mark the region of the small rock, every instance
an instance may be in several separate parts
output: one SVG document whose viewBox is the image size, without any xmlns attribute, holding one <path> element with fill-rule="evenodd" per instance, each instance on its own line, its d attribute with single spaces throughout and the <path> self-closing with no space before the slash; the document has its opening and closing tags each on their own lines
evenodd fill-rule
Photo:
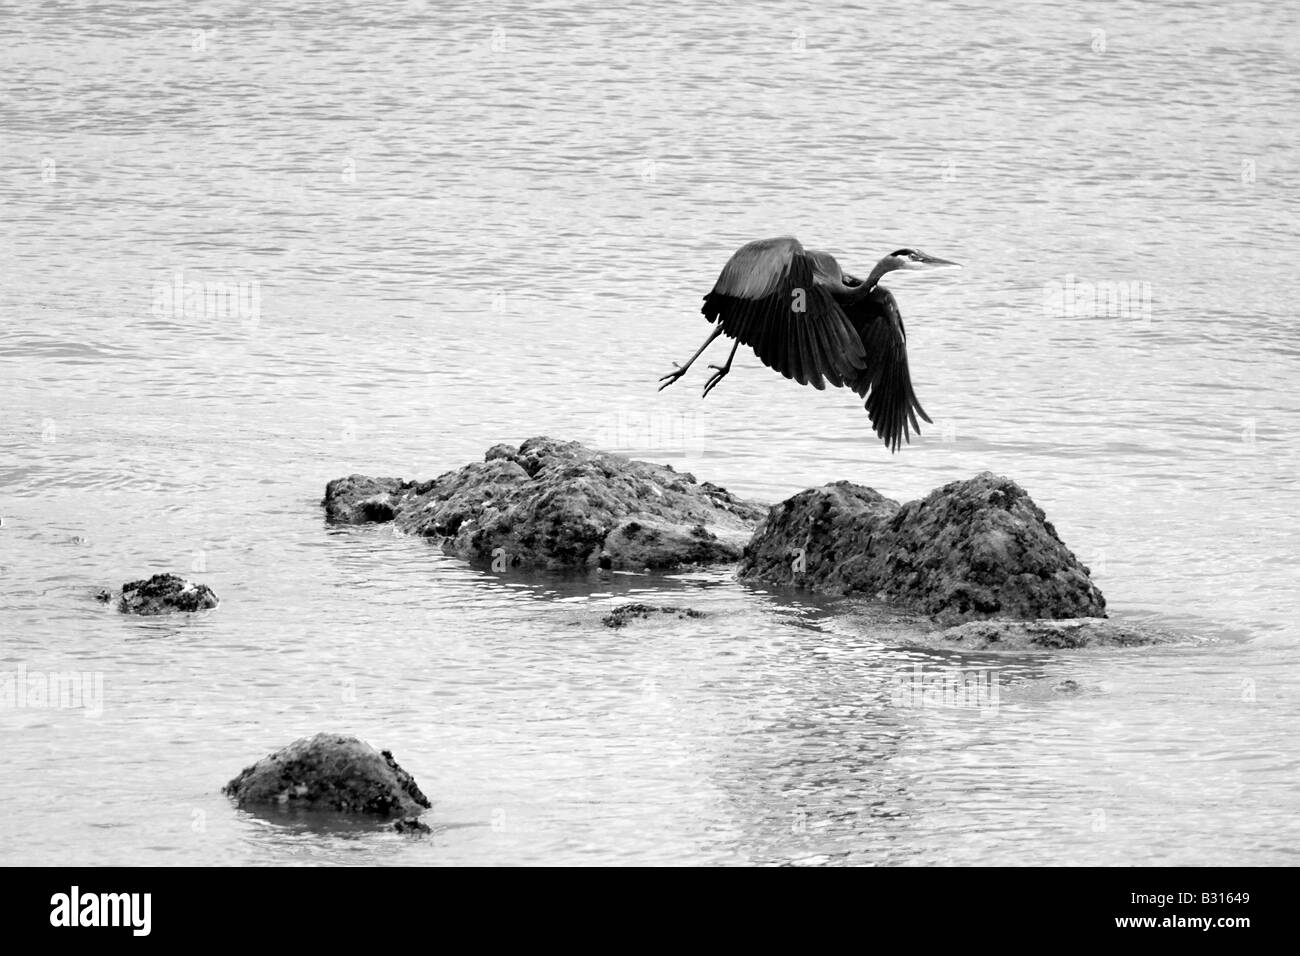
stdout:
<svg viewBox="0 0 1300 956">
<path fill-rule="evenodd" d="M 415 817 L 408 817 L 396 821 L 393 825 L 394 831 L 405 834 L 420 835 L 431 833 L 433 829 Z"/>
<path fill-rule="evenodd" d="M 378 752 L 355 737 L 321 733 L 309 738 L 303 738 L 249 766 L 222 789 L 240 807 L 290 808 L 383 816 L 414 817 L 431 804 L 408 773 L 398 765 L 389 751 Z"/>
<path fill-rule="evenodd" d="M 119 610 L 124 613 L 142 615 L 158 615 L 176 612 L 192 612 L 216 607 L 219 603 L 216 595 L 208 586 L 192 582 L 173 574 L 155 574 L 150 578 L 124 583 L 118 603 Z M 109 600 L 101 596 L 106 592 L 102 590 L 96 597 L 100 600 Z"/>
<path fill-rule="evenodd" d="M 680 608 L 673 606 L 655 606 L 638 603 L 631 603 L 616 607 L 613 611 L 602 618 L 602 622 L 606 627 L 621 628 L 633 620 L 643 619 L 658 614 L 672 615 L 680 619 L 704 618 L 706 613 L 690 608 Z"/>
</svg>

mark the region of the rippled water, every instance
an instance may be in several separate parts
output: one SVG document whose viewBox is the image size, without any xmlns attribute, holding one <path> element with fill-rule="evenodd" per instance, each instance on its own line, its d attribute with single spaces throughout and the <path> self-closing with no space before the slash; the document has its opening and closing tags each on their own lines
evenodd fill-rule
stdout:
<svg viewBox="0 0 1300 956">
<path fill-rule="evenodd" d="M 103 714 L 30 705 L 0 708 L 0 859 L 28 863 L 1295 863 L 1300 665 L 1296 663 L 1297 357 L 1300 14 L 1283 4 L 1022 4 L 1003 16 L 960 2 L 824 9 L 769 3 L 733 8 L 502 2 L 489 14 L 478 4 L 30 4 L 4 10 L 0 86 L 0 669 L 101 675 Z M 1159 619 L 1219 640 L 1205 648 L 1009 657 L 922 653 L 856 631 L 821 601 L 738 586 L 726 573 L 584 581 L 478 571 L 385 529 L 329 530 L 317 505 L 326 480 L 355 471 L 425 478 L 537 433 L 577 439 L 677 466 L 761 501 L 841 478 L 905 499 L 987 468 L 1023 483 L 1094 574 L 1117 617 Z M 967 263 L 963 273 L 897 279 L 918 394 L 936 423 L 898 457 L 887 455 L 850 394 L 797 387 L 748 359 L 701 405 L 702 370 L 660 394 L 655 379 L 705 337 L 698 301 L 741 241 L 786 232 L 833 251 L 857 275 L 901 244 Z M 434 800 L 432 838 L 307 830 L 234 812 L 217 788 L 258 755 L 319 729 L 351 732 L 392 750 Z M 164 569 L 193 575 L 224 597 L 219 611 L 185 620 L 124 620 L 90 599 L 92 589 Z M 994 680 L 998 707 L 909 706 L 897 689 L 956 669 Z M 715 613 L 665 628 L 611 631 L 596 621 L 613 601 L 650 595 Z M 1122 314 L 1060 314 L 1050 292 L 1069 282 L 1138 282 L 1136 304 Z M 173 307 L 174 283 L 244 284 L 243 314 Z"/>
</svg>

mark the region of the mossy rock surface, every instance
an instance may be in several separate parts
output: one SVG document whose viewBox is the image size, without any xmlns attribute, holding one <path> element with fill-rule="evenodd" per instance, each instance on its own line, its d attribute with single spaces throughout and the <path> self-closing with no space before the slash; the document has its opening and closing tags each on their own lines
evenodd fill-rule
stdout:
<svg viewBox="0 0 1300 956">
<path fill-rule="evenodd" d="M 746 548 L 739 568 L 740 578 L 835 594 L 861 593 L 949 624 L 982 619 L 1038 620 L 1106 617 L 1105 601 L 1086 568 L 1065 545 L 1046 516 L 1021 487 L 1008 478 L 985 472 L 971 479 L 949 483 L 917 501 L 900 504 L 871 489 L 845 481 L 806 491 L 772 507 Z"/>
<path fill-rule="evenodd" d="M 118 609 L 123 613 L 148 616 L 175 613 L 188 613 L 218 607 L 219 600 L 211 588 L 206 585 L 190 581 L 174 574 L 156 574 L 149 578 L 124 583 L 118 601 Z M 96 596 L 101 600 L 112 599 L 105 591 Z"/>
<path fill-rule="evenodd" d="M 416 816 L 431 804 L 407 771 L 397 764 L 390 751 L 379 751 L 355 737 L 323 733 L 296 741 L 250 765 L 222 789 L 240 807 L 282 808 L 408 818 Z"/>
<path fill-rule="evenodd" d="M 501 570 L 516 568 L 564 570 L 664 570 L 737 561 L 766 508 L 672 468 L 595 450 L 577 443 L 536 436 L 518 447 L 500 444 L 489 449 L 482 460 L 424 482 L 353 475 L 328 482 L 323 503 L 329 522 L 353 524 L 393 522 L 400 531 L 437 540 L 445 552 Z"/>
</svg>

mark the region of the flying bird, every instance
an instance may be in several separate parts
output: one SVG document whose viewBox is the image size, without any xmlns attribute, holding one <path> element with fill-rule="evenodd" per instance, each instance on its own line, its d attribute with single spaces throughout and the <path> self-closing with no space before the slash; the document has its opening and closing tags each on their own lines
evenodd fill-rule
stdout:
<svg viewBox="0 0 1300 956">
<path fill-rule="evenodd" d="M 764 364 L 802 385 L 848 387 L 865 399 L 865 408 L 874 431 L 894 453 L 913 431 L 920 435 L 918 417 L 932 423 L 917 399 L 910 378 L 903 321 L 893 295 L 878 282 L 885 274 L 897 270 L 925 270 L 960 265 L 910 248 L 902 248 L 882 258 L 863 281 L 843 272 L 835 258 L 827 252 L 805 249 L 794 236 L 748 242 L 734 254 L 723 269 L 712 291 L 705 298 L 701 311 L 716 328 L 686 363 L 660 378 L 660 390 L 678 380 L 720 334 L 736 340 L 725 364 L 708 366 L 715 370 L 704 386 L 704 397 L 728 374 L 739 344 L 749 345 Z"/>
</svg>

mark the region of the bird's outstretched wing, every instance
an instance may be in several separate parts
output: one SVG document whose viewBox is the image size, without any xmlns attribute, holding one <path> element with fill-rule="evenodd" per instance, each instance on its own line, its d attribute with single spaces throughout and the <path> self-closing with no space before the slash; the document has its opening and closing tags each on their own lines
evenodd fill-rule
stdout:
<svg viewBox="0 0 1300 956">
<path fill-rule="evenodd" d="M 887 289 L 877 286 L 870 295 L 844 307 L 845 311 L 861 339 L 867 354 L 866 368 L 846 383 L 860 396 L 866 398 L 865 407 L 874 430 L 892 452 L 899 450 L 902 441 L 910 442 L 909 428 L 920 435 L 918 415 L 928 423 L 932 421 L 921 406 L 913 390 L 907 357 L 905 329 L 895 299 Z"/>
<path fill-rule="evenodd" d="M 814 260 L 793 236 L 748 243 L 737 251 L 723 269 L 713 290 L 704 297 L 703 314 L 727 335 L 749 346 L 765 365 L 800 383 L 823 389 L 823 380 L 840 387 L 863 373 L 868 361 L 861 339 L 825 283 L 818 280 Z"/>
</svg>

